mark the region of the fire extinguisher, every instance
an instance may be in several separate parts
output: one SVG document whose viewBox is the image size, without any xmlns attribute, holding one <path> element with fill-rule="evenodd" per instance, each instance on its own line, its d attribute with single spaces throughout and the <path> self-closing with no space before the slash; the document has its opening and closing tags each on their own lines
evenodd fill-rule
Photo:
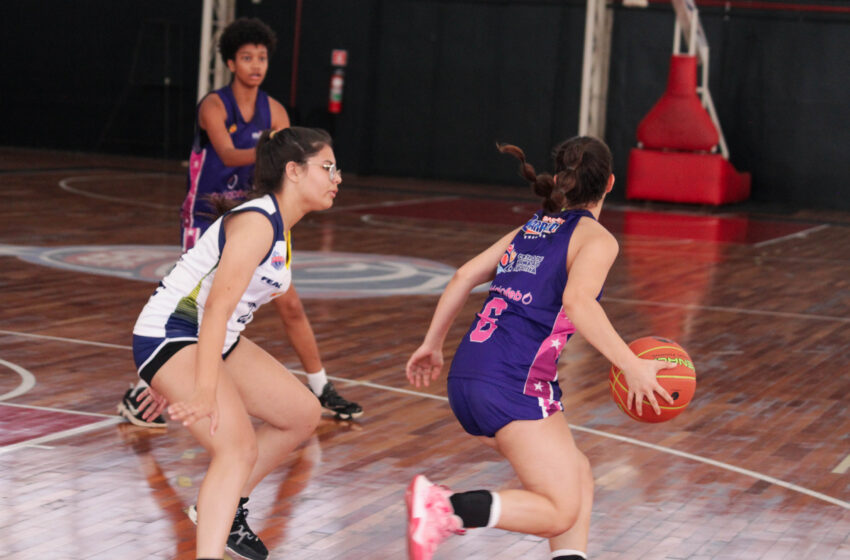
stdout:
<svg viewBox="0 0 850 560">
<path fill-rule="evenodd" d="M 344 82 L 344 70 L 341 68 L 336 68 L 331 76 L 329 98 L 328 109 L 329 113 L 336 114 L 341 113 Z"/>
</svg>

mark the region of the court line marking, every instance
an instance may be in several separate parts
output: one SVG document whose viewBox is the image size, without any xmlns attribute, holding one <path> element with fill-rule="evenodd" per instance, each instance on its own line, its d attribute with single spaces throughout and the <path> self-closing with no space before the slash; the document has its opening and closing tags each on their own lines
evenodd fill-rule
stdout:
<svg viewBox="0 0 850 560">
<path fill-rule="evenodd" d="M 120 179 L 137 179 L 145 177 L 160 177 L 175 176 L 172 174 L 157 172 L 117 175 L 75 176 L 62 179 L 58 182 L 59 187 L 67 192 L 90 198 L 98 199 L 113 202 L 159 209 L 174 210 L 176 206 L 105 195 L 90 192 L 70 186 L 71 183 L 76 183 L 88 181 L 94 179 L 112 181 Z"/>
<path fill-rule="evenodd" d="M 843 459 L 831 472 L 835 474 L 843 474 L 847 472 L 850 467 L 850 455 L 849 455 Z"/>
<path fill-rule="evenodd" d="M 602 302 L 611 302 L 641 305 L 681 308 L 694 310 L 713 311 L 754 315 L 759 315 L 806 320 L 815 320 L 832 321 L 844 323 L 850 323 L 850 317 L 846 317 L 812 314 L 747 309 L 743 308 L 718 306 L 708 306 L 692 304 L 683 304 L 667 302 L 657 302 L 642 300 L 638 300 L 603 296 Z"/>
<path fill-rule="evenodd" d="M 35 446 L 72 436 L 77 435 L 116 424 L 123 421 L 123 418 L 117 417 L 111 417 L 101 421 L 58 432 L 44 436 L 0 447 L 0 455 L 17 450 L 17 449 Z"/>
<path fill-rule="evenodd" d="M 18 387 L 0 396 L 0 401 L 2 401 L 10 399 L 26 393 L 36 384 L 36 379 L 34 375 L 24 368 L 15 364 L 2 359 L 0 359 L 0 365 L 3 365 L 17 373 L 21 377 L 21 381 Z"/>
<path fill-rule="evenodd" d="M 760 248 L 787 240 L 799 238 L 804 238 L 811 234 L 829 227 L 829 224 L 821 224 L 802 231 L 771 239 L 756 243 L 752 246 Z"/>
<path fill-rule="evenodd" d="M 689 453 L 627 437 L 569 423 L 571 429 L 639 446 L 702 463 L 769 483 L 850 510 L 850 503 L 758 472 Z M 447 402 L 447 397 L 400 388 L 391 387 L 367 381 L 353 380 L 329 375 L 328 379 L 347 385 L 360 385 L 378 389 Z M 84 432 L 75 432 L 76 429 L 70 430 L 0 448 L 0 454 L 5 453 L 8 447 L 27 447 L 21 444 L 39 444 Z M 50 337 L 52 339 L 75 343 L 110 347 L 132 351 L 132 347 L 101 343 L 68 338 Z M 101 422 L 83 427 L 93 429 L 122 422 L 123 418 L 115 416 Z M 12 331 L 0 330 L 0 334 L 7 334 L 27 337 L 28 333 L 17 333 Z M 289 369 L 294 373 L 304 376 L 307 374 L 301 370 Z M 850 469 L 850 456 L 841 463 L 847 462 Z M 0 403 L 8 407 L 11 403 Z M 46 335 L 34 335 L 41 338 Z M 97 413 L 79 413 L 93 415 Z"/>
<path fill-rule="evenodd" d="M 348 211 L 356 211 L 369 208 L 394 207 L 401 206 L 422 204 L 437 201 L 447 201 L 456 200 L 460 198 L 459 196 L 442 196 L 438 197 L 425 197 L 413 199 L 390 201 L 386 201 L 374 203 L 364 203 L 355 205 L 345 206 L 340 205 L 324 211 L 320 214 L 327 214 Z"/>
</svg>

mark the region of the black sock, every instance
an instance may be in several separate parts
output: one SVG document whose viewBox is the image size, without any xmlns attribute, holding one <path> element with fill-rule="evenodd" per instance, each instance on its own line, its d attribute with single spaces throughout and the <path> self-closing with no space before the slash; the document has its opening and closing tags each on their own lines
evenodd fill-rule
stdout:
<svg viewBox="0 0 850 560">
<path fill-rule="evenodd" d="M 552 559 L 553 560 L 586 560 L 585 557 L 573 554 L 569 555 L 566 555 L 558 556 Z"/>
<path fill-rule="evenodd" d="M 492 495 L 489 491 L 483 490 L 472 491 L 452 494 L 449 498 L 455 513 L 462 519 L 464 528 L 485 527 L 489 521 L 492 502 Z"/>
</svg>

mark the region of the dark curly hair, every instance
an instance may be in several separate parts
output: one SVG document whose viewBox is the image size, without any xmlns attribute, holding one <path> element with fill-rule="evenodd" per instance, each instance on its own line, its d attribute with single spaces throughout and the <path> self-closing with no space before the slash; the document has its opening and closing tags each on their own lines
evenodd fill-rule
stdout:
<svg viewBox="0 0 850 560">
<path fill-rule="evenodd" d="M 600 200 L 604 195 L 608 180 L 612 173 L 613 163 L 612 155 L 607 145 L 602 141 L 592 137 L 575 137 L 561 143 L 553 151 L 555 175 L 547 173 L 537 174 L 533 166 L 527 162 L 524 152 L 516 146 L 507 144 L 497 144 L 498 151 L 511 155 L 520 160 L 520 175 L 527 180 L 535 193 L 544 199 L 542 204 L 544 211 L 551 213 L 559 212 L 564 208 L 580 208 L 588 206 Z"/>
<path fill-rule="evenodd" d="M 221 35 L 218 42 L 219 51 L 224 61 L 235 60 L 236 53 L 244 44 L 257 44 L 266 46 L 269 56 L 274 51 L 277 41 L 276 35 L 272 29 L 258 18 L 240 18 L 227 25 Z"/>
</svg>

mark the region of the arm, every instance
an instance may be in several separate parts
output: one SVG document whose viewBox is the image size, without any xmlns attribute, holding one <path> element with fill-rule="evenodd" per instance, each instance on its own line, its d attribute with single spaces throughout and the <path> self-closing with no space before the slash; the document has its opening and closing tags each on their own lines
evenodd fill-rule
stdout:
<svg viewBox="0 0 850 560">
<path fill-rule="evenodd" d="M 469 294 L 474 287 L 493 278 L 496 270 L 496 264 L 518 231 L 518 228 L 506 235 L 487 249 L 466 263 L 456 271 L 440 298 L 424 341 L 407 362 L 406 373 L 408 380 L 417 387 L 421 385 L 427 386 L 439 376 L 443 365 L 442 348 L 446 336 L 451 325 L 468 298 Z"/>
<path fill-rule="evenodd" d="M 270 97 L 269 98 L 269 102 L 271 117 L 271 127 L 276 130 L 281 130 L 285 128 L 289 128 L 291 126 L 290 119 L 286 110 L 281 103 Z"/>
<path fill-rule="evenodd" d="M 200 106 L 198 117 L 199 126 L 206 132 L 215 151 L 226 166 L 233 167 L 238 167 L 255 164 L 255 148 L 245 149 L 239 149 L 235 148 L 226 127 L 227 112 L 221 98 L 216 94 L 210 94 L 205 97 Z"/>
<path fill-rule="evenodd" d="M 653 392 L 656 392 L 669 402 L 673 402 L 666 390 L 656 380 L 657 371 L 676 366 L 667 362 L 639 359 L 616 331 L 596 298 L 618 253 L 618 245 L 613 236 L 600 227 L 582 239 L 569 267 L 568 280 L 562 298 L 564 312 L 587 341 L 615 365 L 623 370 L 629 389 L 627 405 L 630 409 L 634 399 L 638 415 L 642 414 L 642 402 L 645 397 L 657 413 L 661 413 Z"/>
<path fill-rule="evenodd" d="M 293 284 L 286 292 L 273 300 L 275 306 L 283 323 L 287 335 L 292 346 L 295 350 L 306 372 L 317 372 L 323 369 L 318 346 L 310 323 L 307 317 L 300 299 Z"/>
<path fill-rule="evenodd" d="M 256 268 L 271 245 L 273 238 L 272 226 L 265 217 L 253 212 L 246 212 L 229 217 L 224 225 L 226 230 L 227 240 L 206 302 L 200 327 L 194 377 L 194 391 L 189 400 L 172 404 L 169 408 L 170 415 L 187 426 L 207 416 L 211 418 L 210 433 L 213 434 L 217 426 L 218 407 L 216 401 L 216 392 L 222 360 L 221 356 L 225 338 L 227 322 L 245 291 Z"/>
</svg>

